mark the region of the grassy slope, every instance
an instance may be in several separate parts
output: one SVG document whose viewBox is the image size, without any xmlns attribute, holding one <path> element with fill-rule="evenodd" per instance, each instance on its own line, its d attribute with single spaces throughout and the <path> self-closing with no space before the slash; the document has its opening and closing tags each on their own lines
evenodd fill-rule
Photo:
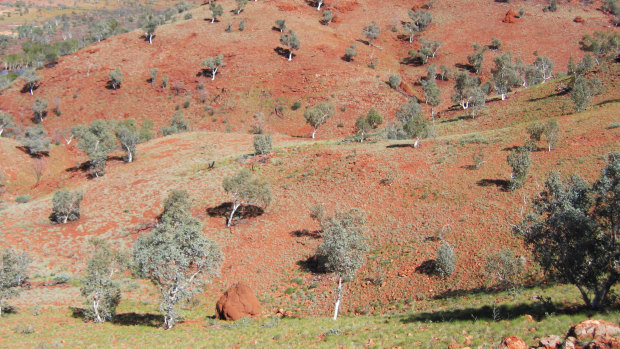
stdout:
<svg viewBox="0 0 620 349">
<path fill-rule="evenodd" d="M 489 347 L 505 336 L 514 335 L 521 337 L 530 345 L 537 344 L 537 339 L 552 334 L 563 336 L 571 325 L 589 317 L 616 322 L 620 321 L 620 313 L 617 309 L 598 312 L 584 311 L 571 305 L 580 303 L 578 293 L 573 286 L 555 286 L 557 287 L 527 289 L 515 294 L 501 293 L 490 295 L 478 294 L 412 304 L 408 313 L 382 316 L 340 317 L 336 323 L 329 318 L 284 318 L 270 317 L 257 320 L 244 319 L 234 323 L 221 322 L 208 317 L 213 314 L 213 307 L 201 305 L 185 313 L 187 319 L 168 332 L 159 327 L 161 320 L 155 304 L 147 305 L 131 300 L 120 303 L 118 323 L 92 324 L 72 316 L 66 308 L 50 307 L 22 309 L 19 314 L 10 314 L 3 319 L 0 327 L 1 347 L 6 348 L 18 346 L 39 347 L 168 347 L 181 345 L 185 347 L 247 348 L 306 347 L 314 348 L 355 347 L 367 346 L 371 348 L 404 347 L 445 348 L 452 344 Z M 550 297 L 555 304 L 561 302 L 564 308 L 546 307 L 534 299 L 539 295 Z"/>
</svg>

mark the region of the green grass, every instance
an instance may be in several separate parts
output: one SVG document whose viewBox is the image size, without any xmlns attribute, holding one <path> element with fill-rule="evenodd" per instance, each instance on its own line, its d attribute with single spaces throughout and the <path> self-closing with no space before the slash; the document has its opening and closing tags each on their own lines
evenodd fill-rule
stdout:
<svg viewBox="0 0 620 349">
<path fill-rule="evenodd" d="M 328 317 L 310 318 L 282 318 L 267 316 L 257 320 L 245 319 L 232 323 L 213 319 L 204 309 L 210 309 L 209 305 L 195 303 L 183 313 L 187 320 L 168 331 L 161 329 L 161 317 L 157 310 L 157 302 L 124 300 L 118 310 L 118 322 L 101 324 L 86 323 L 66 308 L 21 309 L 0 319 L 0 335 L 3 347 L 54 345 L 61 344 L 65 347 L 95 346 L 100 347 L 170 347 L 182 342 L 184 347 L 256 347 L 263 348 L 290 347 L 331 348 L 343 345 L 349 347 L 362 347 L 368 344 L 372 347 L 446 347 L 454 341 L 463 345 L 469 336 L 472 347 L 481 346 L 489 347 L 509 335 L 519 336 L 532 346 L 538 338 L 552 334 L 563 336 L 572 325 L 589 317 L 616 322 L 620 321 L 620 311 L 616 308 L 594 312 L 581 307 L 578 293 L 574 286 L 556 286 L 551 287 L 526 289 L 515 293 L 471 293 L 453 296 L 447 295 L 440 299 L 407 303 L 401 306 L 409 308 L 407 313 L 371 316 L 342 316 L 335 322 Z M 539 295 L 550 298 L 550 302 L 542 302 L 535 298 Z"/>
</svg>

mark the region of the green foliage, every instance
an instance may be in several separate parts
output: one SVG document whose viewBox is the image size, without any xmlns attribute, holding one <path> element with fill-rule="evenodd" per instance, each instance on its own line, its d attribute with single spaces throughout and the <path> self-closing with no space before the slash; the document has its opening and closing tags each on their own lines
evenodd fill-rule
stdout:
<svg viewBox="0 0 620 349">
<path fill-rule="evenodd" d="M 557 11 L 557 0 L 550 0 L 549 5 L 544 8 L 543 9 L 544 12 L 548 12 L 547 11 L 553 12 Z"/>
<path fill-rule="evenodd" d="M 267 205 L 271 202 L 272 198 L 271 191 L 268 184 L 255 177 L 246 169 L 241 169 L 235 176 L 225 177 L 222 183 L 223 188 L 229 195 L 232 201 L 232 210 L 227 222 L 228 227 L 231 225 L 234 214 L 239 207 L 245 204 L 250 204 L 254 205 L 258 204 Z"/>
<path fill-rule="evenodd" d="M 575 77 L 572 89 L 571 90 L 571 98 L 574 102 L 576 111 L 579 112 L 584 111 L 587 107 L 590 101 L 592 96 L 592 92 L 589 84 L 587 80 L 584 76 L 579 75 Z"/>
<path fill-rule="evenodd" d="M 435 258 L 436 266 L 436 270 L 442 277 L 446 277 L 450 275 L 455 271 L 457 262 L 457 258 L 453 247 L 446 242 L 441 245 L 436 254 Z"/>
<path fill-rule="evenodd" d="M 245 29 L 245 25 L 246 21 L 244 20 L 242 20 L 239 24 L 239 31 L 244 31 Z"/>
<path fill-rule="evenodd" d="M 317 129 L 321 126 L 326 122 L 328 118 L 332 117 L 335 111 L 333 106 L 329 101 L 324 101 L 310 108 L 304 113 L 304 117 L 307 123 L 314 128 L 312 135 L 313 140 L 316 134 Z"/>
<path fill-rule="evenodd" d="M 139 132 L 140 143 L 146 142 L 154 138 L 155 134 L 154 129 L 153 131 L 154 126 L 154 122 L 150 119 L 145 119 L 142 123 Z"/>
<path fill-rule="evenodd" d="M 333 12 L 330 10 L 325 10 L 322 15 L 322 22 L 324 25 L 328 25 L 332 20 L 334 16 Z"/>
<path fill-rule="evenodd" d="M 154 34 L 156 29 L 164 20 L 157 16 L 152 13 L 148 13 L 140 19 L 140 24 L 142 29 L 145 33 L 145 37 L 149 40 L 149 44 L 152 44 L 152 38 Z"/>
<path fill-rule="evenodd" d="M 298 50 L 300 47 L 300 42 L 296 34 L 291 30 L 290 29 L 287 33 L 283 33 L 280 38 L 280 43 L 287 47 L 289 51 L 289 55 L 288 60 L 291 61 L 292 59 L 293 52 L 294 50 Z"/>
<path fill-rule="evenodd" d="M 119 122 L 116 126 L 115 134 L 118 140 L 122 147 L 126 151 L 126 156 L 125 160 L 128 162 L 132 162 L 136 157 L 136 147 L 139 142 L 140 144 L 140 135 L 138 131 L 136 123 L 134 119 L 129 119 Z"/>
<path fill-rule="evenodd" d="M 286 21 L 283 19 L 277 19 L 275 22 L 277 30 L 278 28 L 280 32 L 284 32 L 284 31 L 286 28 Z"/>
<path fill-rule="evenodd" d="M 28 280 L 29 274 L 28 267 L 32 260 L 25 252 L 19 253 L 11 249 L 4 249 L 1 254 L 0 265 L 0 317 L 2 317 L 2 311 L 4 307 L 4 303 L 7 299 L 15 297 L 20 293 L 22 284 Z"/>
<path fill-rule="evenodd" d="M 545 125 L 541 123 L 534 123 L 527 126 L 526 130 L 529 135 L 530 139 L 529 142 L 530 146 L 530 150 L 535 150 L 534 147 L 536 143 L 540 141 L 545 131 Z"/>
<path fill-rule="evenodd" d="M 301 101 L 297 101 L 291 106 L 291 110 L 293 110 L 294 111 L 299 109 L 302 105 Z"/>
<path fill-rule="evenodd" d="M 154 86 L 156 85 L 156 81 L 158 70 L 158 68 L 153 68 L 149 70 L 150 74 L 150 81 L 153 87 Z"/>
<path fill-rule="evenodd" d="M 491 255 L 486 258 L 485 267 L 485 273 L 492 284 L 496 284 L 501 287 L 515 287 L 524 269 L 524 259 L 516 256 L 512 250 L 506 248 Z"/>
<path fill-rule="evenodd" d="M 389 86 L 395 89 L 399 88 L 402 78 L 400 75 L 401 74 L 391 74 L 389 75 L 388 84 Z"/>
<path fill-rule="evenodd" d="M 238 14 L 243 11 L 248 2 L 248 0 L 236 0 L 237 5 L 237 9 L 235 11 L 236 14 Z"/>
<path fill-rule="evenodd" d="M 273 136 L 269 135 L 258 134 L 254 136 L 253 141 L 255 152 L 257 155 L 270 153 L 272 149 L 272 137 Z"/>
<path fill-rule="evenodd" d="M 481 71 L 482 64 L 484 59 L 484 52 L 485 52 L 487 48 L 486 47 L 482 47 L 478 44 L 475 44 L 471 46 L 473 46 L 474 52 L 473 54 L 467 57 L 468 61 L 468 62 L 472 67 L 475 73 L 480 73 Z"/>
<path fill-rule="evenodd" d="M 118 67 L 114 70 L 110 71 L 109 76 L 109 82 L 110 86 L 114 89 L 117 89 L 122 83 L 122 74 L 121 70 Z"/>
<path fill-rule="evenodd" d="M 367 40 L 369 45 L 372 46 L 372 42 L 378 38 L 380 34 L 380 28 L 377 24 L 376 21 L 372 21 L 372 23 L 371 24 L 367 24 L 362 31 L 362 33 Z"/>
<path fill-rule="evenodd" d="M 218 17 L 222 16 L 223 12 L 223 7 L 215 1 L 211 1 L 209 5 L 209 8 L 212 13 L 212 16 L 211 23 L 214 23 Z"/>
<path fill-rule="evenodd" d="M 530 150 L 526 147 L 521 147 L 512 150 L 507 157 L 507 163 L 511 166 L 512 170 L 511 176 L 510 180 L 508 184 L 508 189 L 513 190 L 520 188 L 524 185 L 531 162 L 530 157 Z"/>
<path fill-rule="evenodd" d="M 607 165 L 601 172 L 600 178 L 592 185 L 578 175 L 562 180 L 558 172 L 552 172 L 545 183 L 545 188 L 533 201 L 532 210 L 515 230 L 522 235 L 532 250 L 535 259 L 543 268 L 547 274 L 560 282 L 573 284 L 577 286 L 586 305 L 593 308 L 598 308 L 605 305 L 611 288 L 620 279 L 620 272 L 617 267 L 620 262 L 620 243 L 617 238 L 620 231 L 620 153 L 610 153 Z"/>
<path fill-rule="evenodd" d="M 402 25 L 405 32 L 409 34 L 409 43 L 413 42 L 413 39 L 416 34 L 423 31 L 427 29 L 430 25 L 432 21 L 432 16 L 430 12 L 421 10 L 415 11 L 409 9 L 408 14 L 412 22 L 406 22 Z"/>
<path fill-rule="evenodd" d="M 174 114 L 169 126 L 162 127 L 161 133 L 166 136 L 178 133 L 186 132 L 190 132 L 190 127 L 189 120 L 185 119 L 183 111 L 178 111 L 174 113 Z"/>
<path fill-rule="evenodd" d="M 421 46 L 419 50 L 410 50 L 409 54 L 412 60 L 419 60 L 422 64 L 426 64 L 430 58 L 435 57 L 438 51 L 442 46 L 442 42 L 438 40 L 428 40 L 421 38 L 420 40 Z"/>
<path fill-rule="evenodd" d="M 42 122 L 43 121 L 43 117 L 47 115 L 48 102 L 45 100 L 38 97 L 37 96 L 34 103 L 31 108 L 33 112 L 34 115 L 33 122 L 38 123 Z"/>
<path fill-rule="evenodd" d="M 357 120 L 355 124 L 356 129 L 356 133 L 360 140 L 360 143 L 364 141 L 368 133 L 377 128 L 381 124 L 383 123 L 383 118 L 380 113 L 373 108 L 371 108 L 368 112 L 366 116 L 360 116 Z"/>
<path fill-rule="evenodd" d="M 83 284 L 80 290 L 81 294 L 85 299 L 85 319 L 100 323 L 112 320 L 121 298 L 121 290 L 118 281 L 114 281 L 114 276 L 125 269 L 128 261 L 128 257 L 121 252 L 113 250 L 104 239 L 93 239 L 89 241 L 91 248 L 91 257 L 87 263 L 86 274 L 83 280 Z"/>
<path fill-rule="evenodd" d="M 588 34 L 584 35 L 580 41 L 581 48 L 582 50 L 592 52 L 597 64 L 600 64 L 603 60 L 614 59 L 618 52 L 618 48 L 620 45 L 620 33 L 615 31 L 611 32 L 597 32 L 592 35 Z"/>
<path fill-rule="evenodd" d="M 357 56 L 358 54 L 356 51 L 356 45 L 352 44 L 349 48 L 345 49 L 345 60 L 349 62 L 353 60 L 353 58 Z"/>
<path fill-rule="evenodd" d="M 365 235 L 365 219 L 360 211 L 354 209 L 347 212 L 338 212 L 335 216 L 324 218 L 321 222 L 321 226 L 323 241 L 317 248 L 316 254 L 318 258 L 323 264 L 326 271 L 335 273 L 344 281 L 349 281 L 353 280 L 357 271 L 363 264 L 365 260 L 365 254 L 368 250 L 367 239 Z"/>
<path fill-rule="evenodd" d="M 83 198 L 83 193 L 79 191 L 71 192 L 67 190 L 60 190 L 55 192 L 52 201 L 52 212 L 49 218 L 53 222 L 61 224 L 67 223 L 69 221 L 74 221 L 79 219 L 80 215 L 80 205 Z"/>
<path fill-rule="evenodd" d="M 20 141 L 24 147 L 28 150 L 29 154 L 33 155 L 37 155 L 43 152 L 46 152 L 50 150 L 51 139 L 47 137 L 47 133 L 41 124 L 36 126 L 26 128 L 23 135 L 20 139 Z"/>
<path fill-rule="evenodd" d="M 422 110 L 418 103 L 414 98 L 408 102 L 402 105 L 396 113 L 396 116 L 404 132 L 408 138 L 416 138 L 414 137 L 424 138 L 429 137 L 431 134 L 428 120 L 422 115 Z"/>
<path fill-rule="evenodd" d="M 15 202 L 20 203 L 26 203 L 30 201 L 31 199 L 30 195 L 19 195 L 15 198 Z"/>
<path fill-rule="evenodd" d="M 441 102 L 441 92 L 435 80 L 431 79 L 423 82 L 423 91 L 425 99 L 425 102 L 431 106 L 431 117 L 434 118 L 435 114 L 434 109 L 438 107 Z"/>
<path fill-rule="evenodd" d="M 91 175 L 98 177 L 104 174 L 108 154 L 116 148 L 116 138 L 114 134 L 113 124 L 103 119 L 94 120 L 89 126 L 80 125 L 73 128 L 72 132 L 75 137 L 79 139 L 78 148 L 87 154 L 91 162 L 90 167 Z"/>
<path fill-rule="evenodd" d="M 22 78 L 26 84 L 26 88 L 29 90 L 31 95 L 33 94 L 33 91 L 36 87 L 41 78 L 40 76 L 36 75 L 35 71 L 32 69 L 28 69 L 23 72 Z"/>
<path fill-rule="evenodd" d="M 503 101 L 506 97 L 505 96 L 511 89 L 520 85 L 519 80 L 519 76 L 516 69 L 511 52 L 506 52 L 499 55 L 494 59 L 495 67 L 491 69 L 493 85 L 497 93 L 501 95 Z"/>
<path fill-rule="evenodd" d="M 202 64 L 203 66 L 207 66 L 210 71 L 211 77 L 212 75 L 212 80 L 214 80 L 217 72 L 220 67 L 225 66 L 224 57 L 224 56 L 220 54 L 220 55 L 213 57 L 209 57 L 204 60 L 203 60 Z"/>
<path fill-rule="evenodd" d="M 6 136 L 9 132 L 10 131 L 18 127 L 17 126 L 14 122 L 14 118 L 13 115 L 7 112 L 0 111 L 0 138 L 3 134 Z M 4 133 L 6 131 L 8 133 Z"/>
<path fill-rule="evenodd" d="M 471 101 L 479 91 L 475 91 L 480 88 L 480 79 L 477 77 L 471 75 L 465 71 L 460 71 L 455 74 L 454 79 L 455 79 L 454 92 L 451 97 L 452 102 L 457 103 L 464 109 L 468 108 Z"/>
<path fill-rule="evenodd" d="M 501 49 L 502 45 L 502 41 L 498 38 L 493 37 L 491 41 L 490 49 L 491 47 L 493 50 L 497 50 Z"/>
<path fill-rule="evenodd" d="M 192 216 L 189 207 L 188 193 L 184 191 L 174 191 L 165 201 L 160 223 L 149 234 L 140 236 L 133 246 L 133 254 L 136 267 L 136 273 L 140 276 L 150 279 L 160 292 L 160 309 L 164 314 L 165 329 L 171 329 L 179 319 L 178 305 L 201 291 L 204 284 L 211 278 L 217 276 L 223 259 L 221 251 L 217 244 L 203 235 L 201 222 Z"/>
</svg>

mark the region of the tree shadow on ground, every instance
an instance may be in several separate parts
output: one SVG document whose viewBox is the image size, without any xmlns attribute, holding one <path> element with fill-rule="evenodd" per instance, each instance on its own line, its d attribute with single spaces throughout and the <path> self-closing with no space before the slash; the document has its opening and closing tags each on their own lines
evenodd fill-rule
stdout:
<svg viewBox="0 0 620 349">
<path fill-rule="evenodd" d="M 429 275 L 435 275 L 437 270 L 437 265 L 436 260 L 432 259 L 430 259 L 421 263 L 415 270 L 417 273 Z"/>
<path fill-rule="evenodd" d="M 473 66 L 474 65 L 468 64 L 456 63 L 455 66 L 456 68 L 466 70 L 470 72 L 475 74 L 476 72 Z"/>
<path fill-rule="evenodd" d="M 310 231 L 307 229 L 299 229 L 301 230 L 296 230 L 291 232 L 290 235 L 296 237 L 309 237 L 315 239 L 320 239 L 321 235 L 319 230 Z"/>
<path fill-rule="evenodd" d="M 110 323 L 126 326 L 139 326 L 160 327 L 163 322 L 163 316 L 159 314 L 154 314 L 148 313 L 144 314 L 140 314 L 133 312 L 130 313 L 116 314 Z M 77 307 L 71 307 L 72 315 L 75 318 L 80 318 L 87 322 L 85 315 L 85 309 Z"/>
<path fill-rule="evenodd" d="M 406 144 L 394 144 L 386 146 L 386 148 L 390 149 L 397 148 L 415 148 L 415 146 L 414 144 L 410 144 L 404 143 Z"/>
<path fill-rule="evenodd" d="M 274 52 L 280 56 L 284 57 L 287 59 L 288 59 L 290 51 L 291 50 L 280 47 L 276 47 L 274 50 Z M 296 58 L 296 54 L 292 54 L 293 59 L 295 56 Z"/>
<path fill-rule="evenodd" d="M 323 274 L 328 272 L 325 267 L 325 263 L 324 258 L 316 255 L 313 255 L 304 260 L 301 260 L 296 263 L 303 271 L 318 274 Z"/>
<path fill-rule="evenodd" d="M 254 218 L 260 216 L 264 214 L 264 209 L 258 206 L 252 205 L 242 205 L 235 213 L 234 219 L 243 219 Z M 206 213 L 211 217 L 223 217 L 227 219 L 229 216 L 233 206 L 232 202 L 225 202 L 215 207 L 207 208 Z"/>
<path fill-rule="evenodd" d="M 421 322 L 435 322 L 470 321 L 477 321 L 479 320 L 488 321 L 511 320 L 527 314 L 539 321 L 551 313 L 572 315 L 581 313 L 591 317 L 598 312 L 584 306 L 579 306 L 561 307 L 561 303 L 549 302 L 541 302 L 514 304 L 501 304 L 493 306 L 487 305 L 477 308 L 469 308 L 418 313 L 404 319 L 400 321 L 404 323 Z"/>
<path fill-rule="evenodd" d="M 25 146 L 16 146 L 15 148 L 30 156 L 32 158 L 41 159 L 39 158 L 45 157 L 49 157 L 49 151 L 45 151 L 32 154 L 31 154 Z"/>
<path fill-rule="evenodd" d="M 475 183 L 479 186 L 484 187 L 495 186 L 499 188 L 503 191 L 508 191 L 509 182 L 508 180 L 498 179 L 482 179 L 480 180 Z"/>
</svg>

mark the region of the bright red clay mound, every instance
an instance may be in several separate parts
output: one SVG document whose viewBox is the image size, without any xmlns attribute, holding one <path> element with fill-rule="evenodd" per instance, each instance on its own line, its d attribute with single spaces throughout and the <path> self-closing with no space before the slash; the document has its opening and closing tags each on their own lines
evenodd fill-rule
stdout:
<svg viewBox="0 0 620 349">
<path fill-rule="evenodd" d="M 517 16 L 515 12 L 511 9 L 506 13 L 506 14 L 502 22 L 507 23 L 516 23 L 518 17 Z"/>
</svg>

